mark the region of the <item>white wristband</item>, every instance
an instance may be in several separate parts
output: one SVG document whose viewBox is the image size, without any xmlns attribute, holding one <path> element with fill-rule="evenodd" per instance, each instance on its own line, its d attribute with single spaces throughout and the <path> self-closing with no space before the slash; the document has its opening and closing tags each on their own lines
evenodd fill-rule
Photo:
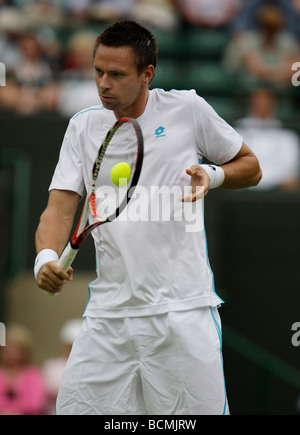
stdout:
<svg viewBox="0 0 300 435">
<path fill-rule="evenodd" d="M 225 173 L 223 169 L 221 167 L 214 165 L 209 164 L 209 165 L 204 164 L 200 166 L 206 171 L 209 176 L 210 180 L 210 189 L 214 189 L 219 187 L 224 183 L 225 179 Z"/>
<path fill-rule="evenodd" d="M 34 268 L 34 275 L 36 280 L 38 275 L 41 269 L 46 263 L 54 261 L 58 261 L 59 257 L 57 253 L 53 250 L 49 249 L 45 249 L 40 252 L 39 253 L 36 258 Z"/>
</svg>

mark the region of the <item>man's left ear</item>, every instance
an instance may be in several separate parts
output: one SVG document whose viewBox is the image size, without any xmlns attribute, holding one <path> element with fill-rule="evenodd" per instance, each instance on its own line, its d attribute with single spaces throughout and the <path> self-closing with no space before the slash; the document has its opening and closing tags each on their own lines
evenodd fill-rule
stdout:
<svg viewBox="0 0 300 435">
<path fill-rule="evenodd" d="M 145 70 L 143 74 L 143 82 L 147 85 L 149 86 L 151 83 L 153 79 L 154 75 L 155 69 L 153 65 L 149 65 Z"/>
</svg>

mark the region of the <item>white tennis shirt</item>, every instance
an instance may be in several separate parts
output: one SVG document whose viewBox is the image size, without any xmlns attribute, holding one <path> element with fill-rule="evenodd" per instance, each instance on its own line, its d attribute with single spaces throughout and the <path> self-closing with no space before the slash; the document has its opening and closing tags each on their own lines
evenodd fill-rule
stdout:
<svg viewBox="0 0 300 435">
<path fill-rule="evenodd" d="M 181 311 L 207 306 L 216 306 L 223 302 L 215 292 L 213 274 L 209 264 L 205 231 L 203 221 L 203 200 L 193 203 L 180 203 L 180 197 L 189 190 L 190 178 L 185 171 L 204 157 L 219 165 L 226 163 L 235 157 L 241 148 L 243 140 L 237 132 L 216 114 L 209 104 L 192 90 L 167 92 L 154 88 L 150 93 L 145 112 L 138 120 L 144 135 L 144 161 L 138 186 L 131 201 L 117 220 L 103 225 L 93 232 L 96 252 L 97 279 L 89 285 L 90 298 L 84 315 L 91 317 L 118 318 L 157 315 L 172 311 Z M 74 116 L 71 120 L 64 139 L 58 163 L 49 189 L 70 190 L 83 195 L 90 181 L 92 166 L 99 147 L 109 129 L 116 121 L 114 113 L 100 105 L 85 110 Z"/>
</svg>

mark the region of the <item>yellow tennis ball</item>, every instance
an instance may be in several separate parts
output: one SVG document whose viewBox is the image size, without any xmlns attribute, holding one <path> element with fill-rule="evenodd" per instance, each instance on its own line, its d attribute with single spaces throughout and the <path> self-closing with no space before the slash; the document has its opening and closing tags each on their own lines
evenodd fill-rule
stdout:
<svg viewBox="0 0 300 435">
<path fill-rule="evenodd" d="M 131 174 L 131 170 L 130 165 L 124 162 L 120 162 L 113 167 L 111 171 L 111 179 L 114 184 L 118 187 L 123 188 L 121 187 L 126 187 L 129 181 Z"/>
</svg>

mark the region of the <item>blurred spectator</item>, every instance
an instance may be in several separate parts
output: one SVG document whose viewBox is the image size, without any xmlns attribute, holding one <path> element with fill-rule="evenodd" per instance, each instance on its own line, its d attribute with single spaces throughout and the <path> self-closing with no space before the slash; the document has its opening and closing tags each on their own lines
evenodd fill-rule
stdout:
<svg viewBox="0 0 300 435">
<path fill-rule="evenodd" d="M 91 32 L 82 31 L 73 35 L 68 44 L 67 52 L 65 58 L 64 73 L 59 88 L 57 99 L 57 111 L 64 116 L 69 117 L 73 115 L 81 110 L 91 106 L 100 104 L 97 88 L 94 78 L 93 61 L 93 49 L 97 35 Z"/>
<path fill-rule="evenodd" d="M 278 101 L 274 92 L 266 88 L 256 89 L 250 96 L 249 105 L 249 115 L 245 118 L 237 121 L 236 128 L 239 133 L 243 136 L 245 142 L 249 147 L 257 156 L 260 162 L 263 174 L 262 180 L 258 186 L 254 188 L 262 190 L 283 189 L 293 191 L 299 189 L 300 163 L 300 147 L 298 135 L 292 131 L 284 129 L 282 122 L 278 118 L 277 112 L 278 106 Z"/>
<path fill-rule="evenodd" d="M 0 102 L 0 107 L 6 110 L 14 111 L 21 114 L 27 115 L 36 114 L 46 110 L 53 110 L 56 102 L 54 91 L 57 89 L 53 83 L 53 76 L 49 64 L 43 58 L 40 46 L 34 33 L 24 33 L 19 39 L 20 59 L 16 64 L 8 73 L 7 86 L 1 89 Z"/>
<path fill-rule="evenodd" d="M 78 31 L 71 36 L 67 44 L 66 51 L 64 58 L 63 71 L 65 76 L 74 77 L 78 77 L 84 79 L 93 77 L 94 73 L 93 68 L 93 50 L 97 34 L 93 32 L 89 31 Z"/>
<path fill-rule="evenodd" d="M 133 9 L 131 18 L 147 26 L 151 26 L 165 30 L 172 30 L 178 28 L 178 11 L 174 4 L 176 0 L 136 0 L 136 3 Z"/>
<path fill-rule="evenodd" d="M 19 44 L 19 38 L 21 33 L 27 29 L 27 25 L 26 20 L 23 19 L 20 11 L 14 9 L 8 8 L 3 8 L 3 11 L 1 8 L 0 19 L 0 61 L 4 63 L 8 72 L 9 71 L 16 67 L 17 63 L 20 62 L 21 56 Z"/>
<path fill-rule="evenodd" d="M 67 0 L 64 5 L 66 14 L 79 21 L 91 21 L 89 20 L 97 21 L 110 22 L 128 18 L 131 16 L 131 13 L 136 0 Z"/>
<path fill-rule="evenodd" d="M 11 112 L 15 112 L 19 98 L 20 93 L 20 89 L 19 85 L 16 80 L 15 77 L 7 73 L 6 76 L 6 86 L 0 88 L 0 109 L 4 111 Z"/>
<path fill-rule="evenodd" d="M 123 19 L 127 19 L 131 18 L 133 9 L 135 4 L 136 0 L 91 0 L 90 14 L 90 18 L 98 21 L 111 22 L 117 21 Z"/>
<path fill-rule="evenodd" d="M 243 1 L 241 0 L 177 0 L 178 9 L 184 21 L 193 26 L 201 26 L 212 27 L 212 28 L 225 26 L 232 22 L 232 21 L 237 15 L 242 5 Z"/>
<path fill-rule="evenodd" d="M 56 78 L 61 72 L 63 61 L 64 53 L 64 49 L 63 44 L 53 29 L 49 26 L 41 26 L 36 32 L 37 39 L 41 50 L 43 55 L 44 60 L 49 66 L 54 77 Z"/>
<path fill-rule="evenodd" d="M 60 334 L 61 350 L 61 357 L 57 358 L 51 359 L 45 362 L 43 368 L 43 372 L 46 384 L 47 393 L 48 397 L 47 409 L 46 413 L 49 415 L 53 415 L 55 412 L 55 408 L 56 400 L 60 384 L 61 378 L 63 372 L 68 358 L 72 349 L 73 343 L 80 329 L 82 323 L 82 319 L 72 319 L 64 325 Z"/>
<path fill-rule="evenodd" d="M 72 19 L 82 20 L 86 20 L 89 18 L 90 8 L 93 2 L 93 0 L 66 0 L 64 3 L 65 14 Z"/>
<path fill-rule="evenodd" d="M 299 59 L 299 47 L 298 40 L 289 32 L 283 30 L 284 24 L 284 16 L 278 7 L 272 6 L 263 6 L 258 11 L 258 15 L 259 27 L 257 31 L 250 31 L 246 32 L 238 38 L 232 40 L 225 55 L 225 65 L 229 71 L 240 79 L 243 85 L 257 85 L 262 82 L 271 83 L 283 89 L 291 86 L 291 82 L 292 74 L 291 65 Z"/>
<path fill-rule="evenodd" d="M 35 28 L 42 25 L 49 25 L 53 27 L 59 26 L 63 24 L 63 18 L 64 20 L 62 5 L 62 1 L 58 0 L 16 0 L 17 3 L 20 3 L 22 10 L 22 15 L 26 17 L 30 24 L 31 28 Z"/>
<path fill-rule="evenodd" d="M 35 34 L 31 33 L 27 33 L 20 38 L 20 48 L 22 57 L 20 61 L 16 66 L 14 71 L 17 79 L 21 86 L 39 88 L 43 87 L 51 82 L 52 78 L 52 73 L 48 64 L 43 59 L 41 49 Z"/>
<path fill-rule="evenodd" d="M 18 0 L 6 1 L 0 0 L 1 15 L 3 11 L 5 12 L 10 11 L 10 13 L 19 14 L 23 20 L 29 25 L 29 28 L 34 28 L 41 25 L 50 25 L 53 27 L 58 26 L 63 24 L 63 0 Z"/>
<path fill-rule="evenodd" d="M 284 25 L 285 30 L 291 32 L 300 37 L 300 17 L 297 13 L 296 7 L 299 0 L 249 0 L 243 2 L 243 7 L 240 13 L 237 18 L 234 22 L 232 27 L 234 32 L 238 33 L 250 30 L 256 30 L 259 24 L 257 17 L 258 10 L 263 6 L 269 6 L 267 5 L 275 6 L 280 9 L 285 18 Z"/>
<path fill-rule="evenodd" d="M 6 342 L 6 347 L 1 347 L 0 384 L 0 415 L 43 415 L 46 402 L 46 392 L 42 374 L 38 369 L 30 365 L 32 353 L 33 343 L 31 335 L 24 327 L 17 325 L 13 325 L 7 329 Z"/>
</svg>

